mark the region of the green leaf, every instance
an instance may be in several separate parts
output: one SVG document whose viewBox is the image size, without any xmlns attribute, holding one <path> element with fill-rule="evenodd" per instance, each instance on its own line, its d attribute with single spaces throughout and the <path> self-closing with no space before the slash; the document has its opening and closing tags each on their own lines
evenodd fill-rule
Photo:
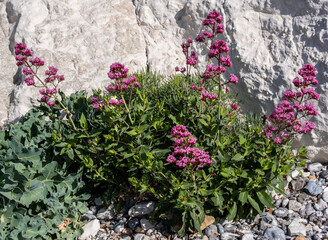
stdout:
<svg viewBox="0 0 328 240">
<path fill-rule="evenodd" d="M 241 192 L 240 193 L 238 199 L 242 204 L 243 205 L 247 202 L 248 194 L 248 192 L 247 191 L 243 191 Z"/>
<path fill-rule="evenodd" d="M 81 128 L 83 129 L 87 129 L 88 126 L 86 118 L 84 114 L 82 113 L 79 121 L 80 123 Z"/>
<path fill-rule="evenodd" d="M 287 196 L 283 190 L 274 186 L 274 185 L 271 184 L 267 185 L 275 191 L 275 192 L 283 195 L 287 197 Z"/>
<path fill-rule="evenodd" d="M 129 134 L 130 136 L 134 136 L 139 134 L 134 130 L 132 130 L 126 133 Z"/>
<path fill-rule="evenodd" d="M 275 207 L 272 202 L 273 202 L 273 200 L 271 196 L 269 194 L 262 190 L 263 191 L 257 191 L 256 193 L 259 199 L 264 206 L 269 206 L 267 207 L 273 208 Z"/>
<path fill-rule="evenodd" d="M 202 125 L 207 126 L 208 126 L 208 123 L 203 119 L 199 118 L 198 120 Z"/>
<path fill-rule="evenodd" d="M 260 214 L 262 214 L 262 212 L 257 202 L 249 195 L 248 196 L 248 201 L 256 211 Z"/>
<path fill-rule="evenodd" d="M 239 135 L 239 141 L 240 145 L 243 145 L 246 141 L 246 139 L 241 135 Z"/>
<path fill-rule="evenodd" d="M 221 193 L 219 192 L 215 192 L 214 195 L 215 196 L 210 199 L 213 206 L 218 207 L 224 206 L 223 205 L 224 199 Z"/>
<path fill-rule="evenodd" d="M 230 221 L 234 219 L 237 213 L 237 206 L 236 202 L 234 202 L 232 207 L 229 208 L 229 214 L 227 216 L 227 220 Z"/>
<path fill-rule="evenodd" d="M 46 196 L 48 191 L 47 190 L 44 186 L 43 188 L 42 182 L 34 180 L 33 179 L 30 183 L 30 185 L 23 193 L 19 201 L 21 204 L 27 207 L 33 202 L 37 202 L 42 199 L 47 197 Z"/>
<path fill-rule="evenodd" d="M 240 154 L 239 153 L 235 155 L 232 159 L 232 160 L 239 161 L 243 160 L 245 158 Z"/>
</svg>

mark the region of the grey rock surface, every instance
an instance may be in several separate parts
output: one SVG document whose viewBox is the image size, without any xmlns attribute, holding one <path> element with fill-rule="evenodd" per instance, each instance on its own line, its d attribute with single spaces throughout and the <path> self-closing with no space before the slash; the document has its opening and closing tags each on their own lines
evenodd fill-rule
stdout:
<svg viewBox="0 0 328 240">
<path fill-rule="evenodd" d="M 150 214 L 154 209 L 155 205 L 155 202 L 151 201 L 149 202 L 142 202 L 137 204 L 129 209 L 128 214 L 129 216 L 134 217 Z"/>
<path fill-rule="evenodd" d="M 100 228 L 100 221 L 97 219 L 95 219 L 89 222 L 85 225 L 83 227 L 83 231 L 84 231 L 82 235 L 81 235 L 79 239 L 82 240 L 90 239 L 88 238 L 91 237 L 95 236 L 98 232 Z"/>
<path fill-rule="evenodd" d="M 112 62 L 121 62 L 132 71 L 146 69 L 172 75 L 175 65 L 182 65 L 185 61 L 179 45 L 189 37 L 194 38 L 201 30 L 201 22 L 209 11 L 216 9 L 222 13 L 226 30 L 222 38 L 228 42 L 233 65 L 232 70 L 225 74 L 236 73 L 240 80 L 237 89 L 244 111 L 254 111 L 260 114 L 269 114 L 282 96 L 283 92 L 292 86 L 291 81 L 297 76 L 296 72 L 305 62 L 314 65 L 318 72 L 317 78 L 320 84 L 315 88 L 321 96 L 319 100 L 319 114 L 316 118 L 316 130 L 298 139 L 294 146 L 308 145 L 309 157 L 316 161 L 328 161 L 328 128 L 326 123 L 328 119 L 326 104 L 328 100 L 328 29 L 327 25 L 328 5 L 327 1 L 309 0 L 252 0 L 248 1 L 232 0 L 178 0 L 164 1 L 126 0 L 118 1 L 96 0 L 23 0 L 2 0 L 0 4 L 0 63 L 2 86 L 0 93 L 3 103 L 0 108 L 0 124 L 17 119 L 33 105 L 39 97 L 38 90 L 25 86 L 22 77 L 15 64 L 13 50 L 15 43 L 23 41 L 39 56 L 44 59 L 48 66 L 56 66 L 66 79 L 60 88 L 65 90 L 66 94 L 85 89 L 90 92 L 94 88 L 104 88 L 109 82 L 106 75 Z"/>
<path fill-rule="evenodd" d="M 272 228 L 267 228 L 264 233 L 264 237 L 267 237 L 268 239 L 279 240 L 284 240 L 286 239 L 284 231 L 281 228 L 277 227 L 270 227 Z"/>
</svg>

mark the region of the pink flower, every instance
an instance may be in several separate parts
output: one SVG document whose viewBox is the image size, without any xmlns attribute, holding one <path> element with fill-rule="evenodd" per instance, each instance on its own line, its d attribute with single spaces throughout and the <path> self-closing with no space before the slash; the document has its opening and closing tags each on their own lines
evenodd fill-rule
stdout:
<svg viewBox="0 0 328 240">
<path fill-rule="evenodd" d="M 226 89 L 226 93 L 230 92 L 230 89 L 227 85 Z"/>
<path fill-rule="evenodd" d="M 238 109 L 238 105 L 234 103 L 231 103 L 230 107 L 231 105 L 231 109 L 236 110 Z"/>
<path fill-rule="evenodd" d="M 140 87 L 140 83 L 139 82 L 135 82 L 134 85 L 136 87 Z"/>
<path fill-rule="evenodd" d="M 53 100 L 48 102 L 47 101 L 47 105 L 50 107 L 53 107 L 51 106 L 55 105 L 55 101 Z"/>
<path fill-rule="evenodd" d="M 228 82 L 236 84 L 238 83 L 238 78 L 233 74 L 231 74 L 229 80 L 228 78 Z"/>
</svg>

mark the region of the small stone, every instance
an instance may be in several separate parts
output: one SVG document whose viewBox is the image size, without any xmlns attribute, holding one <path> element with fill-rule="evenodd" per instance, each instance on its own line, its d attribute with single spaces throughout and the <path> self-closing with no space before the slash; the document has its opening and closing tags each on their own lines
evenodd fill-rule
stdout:
<svg viewBox="0 0 328 240">
<path fill-rule="evenodd" d="M 288 214 L 288 209 L 284 208 L 280 208 L 276 209 L 273 213 L 274 215 L 278 217 L 282 217 L 282 218 L 287 216 Z"/>
<path fill-rule="evenodd" d="M 212 236 L 207 239 L 209 240 L 221 240 L 219 239 L 221 238 Z"/>
<path fill-rule="evenodd" d="M 128 223 L 128 225 L 133 231 L 135 228 L 139 223 L 139 220 L 136 218 L 131 219 Z"/>
<path fill-rule="evenodd" d="M 282 200 L 280 198 L 276 200 L 274 204 L 276 207 L 277 208 L 279 208 L 282 202 Z"/>
<path fill-rule="evenodd" d="M 97 215 L 97 219 L 106 221 L 109 220 L 113 219 L 115 215 L 114 212 L 114 207 L 112 204 L 108 209 L 102 208 L 98 211 Z"/>
<path fill-rule="evenodd" d="M 323 178 L 327 178 L 328 176 L 328 170 L 324 170 L 326 171 L 322 171 L 319 175 L 319 177 Z"/>
<path fill-rule="evenodd" d="M 322 199 L 319 199 L 319 201 L 313 205 L 314 209 L 318 211 L 322 211 L 327 208 L 328 204 Z"/>
<path fill-rule="evenodd" d="M 328 203 L 328 191 L 326 191 L 322 194 L 321 198 L 327 203 Z"/>
<path fill-rule="evenodd" d="M 308 203 L 306 206 L 305 211 L 307 216 L 308 216 L 315 212 L 315 209 L 313 208 L 311 203 Z"/>
<path fill-rule="evenodd" d="M 235 240 L 239 239 L 239 235 L 227 232 L 223 233 L 221 236 L 221 240 Z"/>
<path fill-rule="evenodd" d="M 83 233 L 80 237 L 79 239 L 81 240 L 85 240 L 89 239 L 90 236 L 93 237 L 97 234 L 100 229 L 100 221 L 97 219 L 95 219 L 89 222 L 85 225 L 83 227 Z"/>
<path fill-rule="evenodd" d="M 288 235 L 293 236 L 298 236 L 303 235 L 301 236 L 306 236 L 306 230 L 305 226 L 301 221 L 300 223 L 300 219 L 296 219 L 292 221 L 288 226 Z"/>
<path fill-rule="evenodd" d="M 137 233 L 145 233 L 145 229 L 144 231 L 141 227 L 138 226 L 133 230 Z"/>
<path fill-rule="evenodd" d="M 222 234 L 224 233 L 224 227 L 219 223 L 216 225 L 219 233 Z"/>
<path fill-rule="evenodd" d="M 322 193 L 322 187 L 318 185 L 316 181 L 309 181 L 307 185 L 303 188 L 306 192 L 313 196 L 315 196 L 321 193 Z"/>
<path fill-rule="evenodd" d="M 306 201 L 311 197 L 309 195 L 303 192 L 299 193 L 299 194 L 297 198 L 298 202 L 303 203 L 305 201 Z"/>
<path fill-rule="evenodd" d="M 291 186 L 294 191 L 298 191 L 302 189 L 303 189 L 306 183 L 304 179 L 301 178 L 297 180 L 294 180 L 291 182 Z"/>
<path fill-rule="evenodd" d="M 121 232 L 121 234 L 126 235 L 132 235 L 133 231 L 129 228 L 124 228 Z"/>
<path fill-rule="evenodd" d="M 92 221 L 90 220 L 96 219 L 96 216 L 92 214 L 88 214 L 90 213 L 86 214 L 83 214 L 81 218 L 82 221 L 87 220 L 88 221 Z"/>
<path fill-rule="evenodd" d="M 216 237 L 218 236 L 218 231 L 217 226 L 213 225 L 209 225 L 206 229 L 205 227 L 205 235 L 209 237 L 213 236 Z"/>
<path fill-rule="evenodd" d="M 288 206 L 289 201 L 288 197 L 287 199 L 286 197 L 282 202 L 282 208 L 286 208 L 287 204 Z"/>
<path fill-rule="evenodd" d="M 125 225 L 123 221 L 122 220 L 118 222 L 114 227 L 114 231 L 117 233 L 121 233 L 122 231 L 125 227 Z"/>
<path fill-rule="evenodd" d="M 207 236 L 205 234 L 202 239 L 203 240 L 209 240 Z"/>
<path fill-rule="evenodd" d="M 134 235 L 134 240 L 150 240 L 150 237 L 149 237 L 144 234 L 138 233 Z"/>
<path fill-rule="evenodd" d="M 308 178 L 310 176 L 310 172 L 303 172 L 303 176 L 304 178 Z"/>
<path fill-rule="evenodd" d="M 267 228 L 264 233 L 264 237 L 267 237 L 268 239 L 281 240 L 285 240 L 286 238 L 284 231 L 281 228 L 277 227 L 270 227 L 272 228 Z"/>
<path fill-rule="evenodd" d="M 295 178 L 299 176 L 300 174 L 300 172 L 296 170 L 292 171 L 291 174 L 292 178 Z"/>
<path fill-rule="evenodd" d="M 308 171 L 313 172 L 317 172 L 322 171 L 320 170 L 324 167 L 323 166 L 321 163 L 315 162 L 317 163 L 312 163 L 307 166 Z"/>
<path fill-rule="evenodd" d="M 254 235 L 251 233 L 246 233 L 248 234 L 244 234 L 241 239 L 242 240 L 254 240 Z"/>
<path fill-rule="evenodd" d="M 149 202 L 142 202 L 137 204 L 129 209 L 128 214 L 129 216 L 134 217 L 145 215 L 147 215 L 151 213 L 154 210 L 155 204 L 154 200 Z"/>
<path fill-rule="evenodd" d="M 289 210 L 295 211 L 297 212 L 305 208 L 305 206 L 298 202 L 294 200 L 290 200 L 288 206 Z"/>
<path fill-rule="evenodd" d="M 131 237 L 129 236 L 125 236 L 120 239 L 122 240 L 131 240 Z"/>
<path fill-rule="evenodd" d="M 140 221 L 141 228 L 146 231 L 149 229 L 155 228 L 156 223 L 154 222 L 150 222 L 148 219 L 142 218 Z"/>
</svg>

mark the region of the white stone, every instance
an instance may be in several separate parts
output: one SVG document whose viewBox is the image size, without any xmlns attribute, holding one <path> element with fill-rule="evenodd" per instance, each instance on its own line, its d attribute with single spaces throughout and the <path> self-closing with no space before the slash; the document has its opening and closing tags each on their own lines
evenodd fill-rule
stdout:
<svg viewBox="0 0 328 240">
<path fill-rule="evenodd" d="M 317 172 L 322 171 L 320 170 L 324 167 L 323 166 L 322 164 L 317 162 L 318 163 L 313 163 L 309 164 L 307 168 L 308 168 L 308 171 L 313 172 Z"/>
<path fill-rule="evenodd" d="M 321 197 L 322 197 L 323 200 L 327 203 L 328 203 L 328 191 L 324 191 Z M 327 189 L 327 188 L 326 187 L 326 189 Z"/>
<path fill-rule="evenodd" d="M 293 220 L 289 225 L 288 228 L 288 232 L 290 236 L 306 236 L 306 228 L 304 224 L 298 219 Z"/>
<path fill-rule="evenodd" d="M 297 0 L 269 0 L 265 1 L 251 0 L 247 1 L 233 0 L 176 0 L 166 1 L 124 0 L 118 1 L 96 0 L 81 1 L 75 0 L 0 0 L 0 23 L 2 31 L 0 33 L 0 64 L 2 85 L 0 96 L 3 100 L 0 110 L 0 125 L 7 120 L 12 121 L 24 114 L 33 104 L 37 104 L 38 90 L 25 86 L 19 74 L 14 77 L 17 70 L 13 54 L 13 47 L 16 42 L 24 41 L 36 54 L 45 60 L 47 66 L 57 66 L 60 74 L 64 74 L 66 78 L 61 87 L 68 94 L 80 90 L 96 88 L 103 88 L 110 83 L 107 76 L 110 63 L 121 62 L 132 71 L 147 69 L 167 74 L 173 73 L 175 65 L 183 65 L 185 61 L 180 45 L 187 38 L 193 38 L 203 29 L 201 22 L 209 11 L 216 9 L 222 13 L 226 30 L 222 38 L 228 42 L 233 67 L 227 71 L 225 77 L 234 72 L 240 79 L 236 89 L 242 102 L 241 106 L 245 112 L 254 111 L 260 114 L 270 114 L 274 107 L 280 100 L 284 92 L 292 86 L 291 82 L 297 75 L 297 70 L 307 62 L 317 67 L 319 85 L 314 88 L 321 96 L 318 103 L 318 115 L 313 118 L 316 124 L 316 130 L 295 140 L 294 147 L 306 145 L 310 151 L 308 155 L 311 160 L 327 162 L 328 158 L 328 116 L 326 106 L 328 99 L 328 40 L 327 19 L 328 9 L 326 1 L 308 0 L 306 2 Z M 201 50 L 197 45 L 196 50 Z"/>
<path fill-rule="evenodd" d="M 149 221 L 148 219 L 142 218 L 140 221 L 140 225 L 143 230 L 147 231 L 149 229 L 153 229 L 155 227 L 156 223 L 154 222 Z"/>
<path fill-rule="evenodd" d="M 81 240 L 86 240 L 90 238 L 90 237 L 94 237 L 98 232 L 100 229 L 100 221 L 97 219 L 95 219 L 89 222 L 84 226 L 83 227 L 84 232 L 83 233 L 79 238 Z"/>
</svg>

